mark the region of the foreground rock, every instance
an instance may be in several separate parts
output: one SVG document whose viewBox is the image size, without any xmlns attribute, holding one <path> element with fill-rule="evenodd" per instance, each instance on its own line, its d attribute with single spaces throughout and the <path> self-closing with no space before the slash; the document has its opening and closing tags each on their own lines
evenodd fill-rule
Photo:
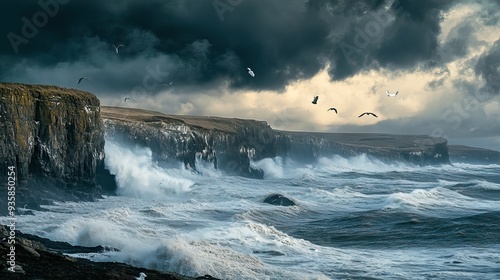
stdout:
<svg viewBox="0 0 500 280">
<path fill-rule="evenodd" d="M 93 262 L 86 259 L 76 258 L 70 257 L 62 254 L 56 249 L 44 246 L 46 245 L 20 236 L 25 236 L 25 235 L 16 230 L 15 261 L 15 273 L 8 270 L 10 266 L 7 254 L 10 254 L 10 244 L 8 244 L 8 239 L 0 242 L 0 279 L 20 279 L 24 280 L 35 279 L 48 279 L 52 280 L 59 279 L 63 280 L 72 279 L 93 280 L 100 279 L 113 280 L 134 279 L 140 272 L 144 272 L 147 276 L 146 280 L 157 279 L 180 280 L 203 279 L 217 279 L 210 276 L 201 276 L 197 278 L 188 277 L 172 273 L 163 272 L 142 268 L 133 267 L 127 264 L 112 262 Z M 54 245 L 60 249 L 64 247 L 66 251 L 70 251 L 75 253 L 84 252 L 93 252 L 96 248 L 87 248 L 79 246 L 72 246 L 66 243 L 60 242 L 55 242 L 41 238 L 40 240 L 47 242 L 48 246 Z M 8 236 L 7 228 L 0 226 L 0 236 L 2 239 Z"/>
<path fill-rule="evenodd" d="M 264 203 L 266 203 L 279 206 L 295 206 L 296 204 L 290 199 L 280 194 L 272 194 L 265 198 Z"/>
<path fill-rule="evenodd" d="M 104 155 L 104 132 L 100 114 L 100 103 L 96 96 L 88 92 L 51 86 L 0 83 L 0 117 L 2 125 L 0 125 L 0 177 L 2 187 L 7 187 L 7 170 L 14 170 L 17 178 L 16 186 L 16 204 L 19 208 L 24 205 L 31 208 L 39 209 L 39 204 L 45 204 L 53 200 L 92 200 L 100 196 L 101 187 L 96 179 L 99 176 L 106 176 L 103 159 Z M 0 196 L 0 204 L 4 205 L 6 196 Z M 6 207 L 2 207 L 0 214 L 5 214 Z"/>
<path fill-rule="evenodd" d="M 454 163 L 459 163 L 459 162 L 463 163 L 482 164 L 500 164 L 500 152 L 498 151 L 460 145 L 448 145 L 449 151 L 450 161 Z"/>
</svg>

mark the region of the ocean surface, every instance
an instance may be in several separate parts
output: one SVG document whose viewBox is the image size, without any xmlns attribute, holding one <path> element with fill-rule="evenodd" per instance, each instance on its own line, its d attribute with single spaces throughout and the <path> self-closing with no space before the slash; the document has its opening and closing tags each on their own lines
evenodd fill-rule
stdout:
<svg viewBox="0 0 500 280">
<path fill-rule="evenodd" d="M 153 161 L 150 149 L 123 146 L 106 141 L 106 165 L 116 175 L 119 195 L 94 202 L 76 203 L 60 203 L 46 208 L 50 211 L 18 216 L 16 227 L 24 232 L 77 245 L 92 246 L 103 245 L 118 249 L 100 254 L 77 254 L 94 261 L 118 261 L 138 266 L 196 276 L 208 274 L 225 279 L 500 279 L 500 166 L 456 163 L 451 166 L 421 167 L 398 163 L 386 164 L 364 155 L 351 158 L 333 157 L 320 159 L 316 164 L 305 165 L 275 157 L 252 163 L 266 171 L 265 180 L 258 180 L 231 176 L 200 163 L 199 175 L 180 166 L 166 168 Z M 278 206 L 262 203 L 267 196 L 277 192 L 293 200 L 298 205 L 290 207 Z"/>
</svg>

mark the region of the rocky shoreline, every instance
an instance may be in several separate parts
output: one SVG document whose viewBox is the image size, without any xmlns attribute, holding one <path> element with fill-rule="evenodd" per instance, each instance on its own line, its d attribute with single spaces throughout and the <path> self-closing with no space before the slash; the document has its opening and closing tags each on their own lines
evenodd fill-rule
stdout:
<svg viewBox="0 0 500 280">
<path fill-rule="evenodd" d="M 289 158 L 299 162 L 312 163 L 323 157 L 330 157 L 334 155 L 349 157 L 365 154 L 379 160 L 389 162 L 396 161 L 423 166 L 430 165 L 450 164 L 446 139 L 420 135 L 398 135 L 371 133 L 332 133 L 280 131 L 272 129 L 266 122 L 261 121 L 213 117 L 170 115 L 148 110 L 102 106 L 101 111 L 107 139 L 129 146 L 147 147 L 151 150 L 154 161 L 172 163 L 183 162 L 185 166 L 196 170 L 197 158 L 208 159 L 216 158 L 216 167 L 229 174 L 260 179 L 264 177 L 264 171 L 253 167 L 251 161 L 277 157 Z"/>
<path fill-rule="evenodd" d="M 18 208 L 43 210 L 42 205 L 50 204 L 54 201 L 96 201 L 104 194 L 113 195 L 117 187 L 113 176 L 105 167 L 104 143 L 106 138 L 127 145 L 136 145 L 151 148 L 153 160 L 166 164 L 183 162 L 185 166 L 196 171 L 197 164 L 203 161 L 229 174 L 259 179 L 264 178 L 264 171 L 252 166 L 252 161 L 280 156 L 292 158 L 297 161 L 312 162 L 321 157 L 336 155 L 347 157 L 364 154 L 383 161 L 398 161 L 419 165 L 450 164 L 446 139 L 430 137 L 425 135 L 407 135 L 294 132 L 273 130 L 265 121 L 224 118 L 169 115 L 146 110 L 99 106 L 100 102 L 95 95 L 82 91 L 51 86 L 0 83 L 0 170 L 0 186 L 7 190 L 7 169 L 16 169 L 15 192 L 16 214 L 20 214 Z M 191 278 L 175 274 L 134 267 L 119 263 L 99 263 L 67 256 L 63 253 L 96 252 L 110 249 L 99 247 L 87 248 L 49 240 L 15 231 L 17 273 L 8 272 L 7 258 L 10 248 L 7 228 L 1 227 L 1 279 L 134 279 L 141 271 L 148 275 L 147 279 L 216 279 L 211 277 Z M 294 203 L 278 196 L 268 202 L 282 205 Z M 7 195 L 1 195 L 0 205 L 7 205 Z M 0 215 L 7 215 L 7 207 L 1 207 Z M 483 151 L 483 155 L 497 156 Z"/>
<path fill-rule="evenodd" d="M 0 228 L 0 237 L 2 241 L 0 243 L 0 279 L 39 280 L 45 279 L 49 280 L 86 279 L 93 280 L 98 279 L 115 280 L 134 279 L 142 272 L 147 275 L 147 280 L 163 279 L 164 280 L 185 280 L 206 279 L 218 280 L 208 275 L 201 276 L 194 278 L 181 275 L 169 272 L 164 272 L 143 268 L 134 267 L 126 264 L 114 262 L 93 262 L 87 259 L 77 258 L 65 255 L 62 253 L 83 253 L 100 252 L 111 249 L 100 246 L 94 247 L 73 246 L 64 242 L 56 242 L 43 238 L 32 235 L 25 234 L 15 229 L 15 272 L 11 272 L 9 263 L 8 254 L 11 254 L 11 248 L 12 244 L 9 244 L 10 229 L 2 225 Z"/>
</svg>

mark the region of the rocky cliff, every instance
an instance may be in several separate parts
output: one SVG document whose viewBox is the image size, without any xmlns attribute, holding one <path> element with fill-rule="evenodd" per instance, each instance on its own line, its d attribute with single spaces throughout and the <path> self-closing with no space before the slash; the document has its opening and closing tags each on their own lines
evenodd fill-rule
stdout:
<svg viewBox="0 0 500 280">
<path fill-rule="evenodd" d="M 113 176 L 104 168 L 104 141 L 107 139 L 133 145 L 148 147 L 152 150 L 154 159 L 166 163 L 177 164 L 181 162 L 195 171 L 199 164 L 208 164 L 232 174 L 261 179 L 264 171 L 252 168 L 251 161 L 277 156 L 288 157 L 298 161 L 311 162 L 323 156 L 339 155 L 352 156 L 364 153 L 386 161 L 397 160 L 421 165 L 449 163 L 446 139 L 423 136 L 405 136 L 381 134 L 341 134 L 275 131 L 265 122 L 260 121 L 211 117 L 178 116 L 143 110 L 109 107 L 100 107 L 99 100 L 91 93 L 51 86 L 0 83 L 0 183 L 3 190 L 7 189 L 9 168 L 14 167 L 17 176 L 15 201 L 18 207 L 39 208 L 39 204 L 48 203 L 52 200 L 91 200 L 100 196 L 103 187 L 112 192 L 116 187 Z M 0 273 L 18 279 L 35 279 L 46 277 L 57 279 L 77 278 L 85 274 L 94 279 L 104 275 L 109 279 L 124 279 L 143 270 L 120 264 L 97 263 L 65 256 L 32 240 L 20 237 L 15 240 L 20 245 L 16 255 L 19 260 L 16 274 L 8 274 L 5 257 Z M 181 276 L 146 270 L 152 279 L 188 279 Z M 0 247 L 3 256 L 7 256 L 8 246 L 2 240 Z M 290 204 L 283 197 L 267 203 Z M 0 205 L 6 205 L 6 195 L 0 195 Z M 70 250 L 83 250 L 64 245 L 56 244 Z M 2 229 L 0 238 L 7 236 L 6 230 Z M 0 215 L 5 215 L 6 207 L 1 207 Z M 209 276 L 196 279 L 214 279 Z"/>
<path fill-rule="evenodd" d="M 105 124 L 107 138 L 127 144 L 149 147 L 152 151 L 154 159 L 160 161 L 180 161 L 190 168 L 196 169 L 197 158 L 213 163 L 215 167 L 230 173 L 255 178 L 263 178 L 263 171 L 251 168 L 250 161 L 276 156 L 289 157 L 297 161 L 312 162 L 323 156 L 339 155 L 348 157 L 364 153 L 384 161 L 396 160 L 419 165 L 442 164 L 449 164 L 446 139 L 426 136 L 375 134 L 323 133 L 274 131 L 266 122 L 261 121 L 210 117 L 168 115 L 152 111 L 102 106 L 101 111 Z"/>
<path fill-rule="evenodd" d="M 449 151 L 450 161 L 454 163 L 459 163 L 459 162 L 463 163 L 484 164 L 500 164 L 500 152 L 498 151 L 460 145 L 449 145 Z"/>
<path fill-rule="evenodd" d="M 417 165 L 429 165 L 450 164 L 449 159 L 447 145 L 447 140 L 443 138 L 430 137 L 426 135 L 400 135 L 368 133 L 328 133 L 306 132 L 279 132 L 280 137 L 285 139 L 284 143 L 286 150 L 281 152 L 293 158 L 301 158 L 309 161 L 314 160 L 321 156 L 339 155 L 345 157 L 350 157 L 362 154 L 366 154 L 383 161 L 397 161 L 409 163 Z"/>
<path fill-rule="evenodd" d="M 19 208 L 26 204 L 32 208 L 36 208 L 41 199 L 91 199 L 99 194 L 100 190 L 95 177 L 105 172 L 103 163 L 104 153 L 104 132 L 100 114 L 100 102 L 95 95 L 82 91 L 51 86 L 0 83 L 0 157 L 1 183 L 3 187 L 7 182 L 6 175 L 9 167 L 14 167 L 17 176 L 16 191 L 16 204 Z M 6 196 L 1 196 L 0 200 L 4 200 Z"/>
<path fill-rule="evenodd" d="M 224 170 L 232 174 L 250 177 L 262 178 L 263 172 L 250 168 L 250 158 L 276 157 L 277 143 L 275 134 L 269 125 L 262 121 L 208 117 L 168 115 L 152 111 L 102 106 L 101 110 L 106 131 L 106 138 L 126 144 L 138 145 L 150 148 L 153 154 L 154 160 L 173 163 L 183 162 L 187 168 L 196 169 L 197 162 L 207 162 L 216 168 Z"/>
<path fill-rule="evenodd" d="M 446 139 L 423 136 L 405 136 L 381 134 L 341 134 L 275 131 L 266 122 L 228 118 L 169 115 L 145 110 L 109 107 L 100 107 L 99 100 L 91 93 L 51 86 L 0 83 L 0 153 L 1 185 L 7 187 L 8 167 L 14 167 L 17 175 L 16 190 L 16 205 L 35 209 L 51 200 L 91 200 L 101 195 L 103 189 L 112 193 L 116 188 L 113 176 L 104 168 L 104 138 L 130 144 L 148 147 L 152 150 L 154 159 L 162 163 L 177 164 L 181 162 L 195 171 L 199 164 L 208 164 L 232 174 L 254 178 L 263 178 L 263 170 L 252 168 L 251 161 L 279 156 L 291 158 L 298 161 L 311 162 L 323 156 L 339 155 L 352 156 L 364 153 L 382 160 L 396 160 L 420 165 L 449 163 Z M 6 202 L 6 196 L 0 196 L 0 202 Z M 0 209 L 3 214 L 6 209 Z"/>
</svg>

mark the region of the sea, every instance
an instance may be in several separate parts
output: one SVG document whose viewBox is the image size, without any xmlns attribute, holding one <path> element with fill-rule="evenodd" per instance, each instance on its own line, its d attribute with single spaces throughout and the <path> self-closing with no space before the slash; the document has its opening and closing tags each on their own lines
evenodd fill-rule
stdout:
<svg viewBox="0 0 500 280">
<path fill-rule="evenodd" d="M 108 140 L 105 147 L 107 168 L 115 175 L 118 186 L 117 194 L 94 202 L 59 202 L 45 208 L 49 211 L 33 211 L 34 215 L 18 215 L 16 227 L 23 232 L 82 246 L 105 246 L 110 249 L 100 253 L 73 254 L 97 262 L 122 262 L 137 266 L 191 276 L 209 275 L 222 279 L 490 279 L 500 279 L 500 165 L 481 165 L 455 162 L 451 165 L 421 167 L 399 162 L 382 162 L 364 154 L 349 158 L 335 156 L 320 158 L 317 162 L 307 164 L 279 157 L 253 161 L 252 165 L 265 170 L 265 178 L 261 180 L 232 176 L 199 161 L 198 173 L 188 170 L 180 163 L 176 166 L 165 166 L 153 160 L 152 152 L 148 148 L 124 146 Z M 292 200 L 296 206 L 281 206 L 264 203 L 265 198 L 273 194 L 280 194 Z"/>
</svg>

